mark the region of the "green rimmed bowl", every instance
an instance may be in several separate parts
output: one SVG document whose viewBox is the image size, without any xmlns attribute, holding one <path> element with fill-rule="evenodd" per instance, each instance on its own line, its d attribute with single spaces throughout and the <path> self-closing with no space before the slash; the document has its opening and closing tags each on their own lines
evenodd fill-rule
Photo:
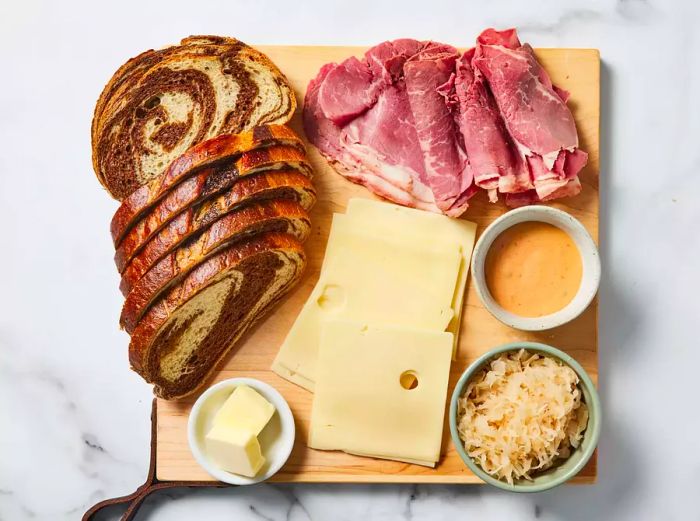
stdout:
<svg viewBox="0 0 700 521">
<path fill-rule="evenodd" d="M 523 493 L 539 492 L 559 486 L 577 475 L 591 457 L 599 440 L 601 425 L 601 407 L 596 389 L 591 379 L 578 362 L 562 351 L 546 344 L 531 342 L 514 342 L 491 349 L 476 360 L 467 368 L 458 381 L 451 398 L 449 414 L 450 428 L 452 440 L 460 456 L 471 471 L 486 483 L 507 491 Z M 589 412 L 589 420 L 580 446 L 572 452 L 570 457 L 551 468 L 536 475 L 533 480 L 520 480 L 510 484 L 495 478 L 485 472 L 466 452 L 457 430 L 457 409 L 458 399 L 464 391 L 469 380 L 482 369 L 486 363 L 503 353 L 525 349 L 531 352 L 543 354 L 559 360 L 573 369 L 579 377 L 579 385 Z"/>
</svg>

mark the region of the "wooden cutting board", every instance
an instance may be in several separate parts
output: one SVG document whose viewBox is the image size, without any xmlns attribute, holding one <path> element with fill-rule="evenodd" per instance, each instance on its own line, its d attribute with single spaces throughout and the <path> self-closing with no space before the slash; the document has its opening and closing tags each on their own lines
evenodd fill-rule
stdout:
<svg viewBox="0 0 700 521">
<path fill-rule="evenodd" d="M 216 381 L 234 377 L 249 376 L 268 382 L 282 393 L 293 411 L 297 427 L 295 446 L 287 463 L 271 480 L 278 482 L 359 482 L 442 483 L 481 483 L 462 462 L 451 441 L 446 414 L 441 458 L 435 469 L 407 464 L 310 449 L 306 446 L 313 394 L 273 374 L 269 368 L 283 340 L 318 278 L 333 212 L 343 212 L 349 197 L 373 197 L 367 190 L 344 179 L 330 168 L 313 146 L 308 145 L 309 157 L 315 168 L 314 182 L 318 192 L 318 201 L 312 212 L 313 232 L 306 246 L 309 262 L 307 271 L 298 287 L 241 341 L 217 376 Z M 572 214 L 584 224 L 594 239 L 598 241 L 599 203 L 599 51 L 591 49 L 539 49 L 536 54 L 555 84 L 571 92 L 570 106 L 576 119 L 582 149 L 589 153 L 589 163 L 581 175 L 583 190 L 579 196 L 552 205 Z M 488 349 L 511 341 L 526 340 L 542 342 L 562 349 L 577 359 L 596 382 L 598 371 L 597 338 L 597 300 L 575 321 L 554 330 L 536 333 L 521 332 L 502 325 L 483 308 L 472 285 L 468 283 L 457 361 L 452 364 L 448 401 L 458 377 L 472 361 Z M 157 432 L 156 477 L 164 481 L 214 481 L 193 459 L 187 443 L 187 419 L 193 400 L 171 403 L 159 399 L 157 406 Z M 361 55 L 365 49 L 360 47 L 260 46 L 288 77 L 295 89 L 300 106 L 291 125 L 303 136 L 300 113 L 306 87 L 322 65 L 329 62 L 338 62 L 351 55 Z M 491 222 L 507 210 L 503 203 L 491 204 L 481 192 L 470 201 L 470 206 L 464 217 L 478 223 L 478 234 Z M 596 479 L 596 459 L 595 455 L 574 481 L 591 484 Z"/>
</svg>

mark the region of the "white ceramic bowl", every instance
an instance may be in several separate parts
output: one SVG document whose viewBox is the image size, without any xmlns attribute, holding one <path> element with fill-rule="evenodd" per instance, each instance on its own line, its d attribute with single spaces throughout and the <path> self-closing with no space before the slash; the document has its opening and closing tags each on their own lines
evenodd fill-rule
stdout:
<svg viewBox="0 0 700 521">
<path fill-rule="evenodd" d="M 472 261 L 472 278 L 481 301 L 491 314 L 504 324 L 520 330 L 531 331 L 547 330 L 569 322 L 581 314 L 588 306 L 597 292 L 601 274 L 599 254 L 595 243 L 582 224 L 568 213 L 550 207 L 537 205 L 524 207 L 510 211 L 497 219 L 486 228 L 475 246 Z M 496 303 L 487 286 L 484 267 L 487 253 L 493 242 L 501 233 L 512 226 L 527 221 L 543 222 L 556 226 L 564 231 L 574 240 L 581 256 L 583 270 L 581 283 L 578 292 L 568 305 L 555 313 L 540 317 L 522 317 L 509 312 Z"/>
<path fill-rule="evenodd" d="M 295 438 L 295 427 L 293 415 L 288 404 L 279 392 L 267 383 L 251 378 L 232 378 L 218 383 L 206 390 L 196 401 L 189 415 L 188 428 L 188 440 L 191 451 L 195 459 L 211 476 L 225 483 L 236 485 L 248 485 L 266 480 L 276 473 L 286 462 L 291 452 Z M 204 442 L 206 433 L 210 428 L 215 414 L 238 385 L 249 385 L 275 406 L 276 412 L 258 437 L 266 462 L 255 477 L 251 478 L 228 472 L 215 465 L 208 457 Z"/>
</svg>

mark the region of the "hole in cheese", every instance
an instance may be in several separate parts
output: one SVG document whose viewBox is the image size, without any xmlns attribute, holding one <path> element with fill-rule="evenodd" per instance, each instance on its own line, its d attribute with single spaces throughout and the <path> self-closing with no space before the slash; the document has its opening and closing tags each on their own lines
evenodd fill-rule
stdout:
<svg viewBox="0 0 700 521">
<path fill-rule="evenodd" d="M 415 371 L 409 370 L 401 373 L 399 380 L 402 387 L 407 390 L 412 390 L 418 387 L 418 377 Z"/>
<path fill-rule="evenodd" d="M 327 311 L 332 311 L 341 308 L 345 302 L 345 292 L 343 287 L 333 284 L 329 284 L 323 288 L 323 293 L 317 298 L 317 303 L 322 310 Z"/>
</svg>

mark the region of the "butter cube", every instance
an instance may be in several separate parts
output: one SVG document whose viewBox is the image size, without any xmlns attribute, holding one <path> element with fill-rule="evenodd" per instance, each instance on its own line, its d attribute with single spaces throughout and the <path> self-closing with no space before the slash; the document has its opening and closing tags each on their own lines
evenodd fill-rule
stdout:
<svg viewBox="0 0 700 521">
<path fill-rule="evenodd" d="M 205 438 L 206 451 L 212 461 L 223 470 L 248 477 L 254 477 L 263 465 L 265 461 L 256 435 L 249 430 L 239 428 L 222 422 L 210 429 Z"/>
<path fill-rule="evenodd" d="M 274 406 L 252 388 L 246 385 L 241 385 L 236 388 L 216 414 L 213 421 L 214 426 L 225 424 L 249 431 L 256 437 L 269 421 L 275 411 Z"/>
</svg>

